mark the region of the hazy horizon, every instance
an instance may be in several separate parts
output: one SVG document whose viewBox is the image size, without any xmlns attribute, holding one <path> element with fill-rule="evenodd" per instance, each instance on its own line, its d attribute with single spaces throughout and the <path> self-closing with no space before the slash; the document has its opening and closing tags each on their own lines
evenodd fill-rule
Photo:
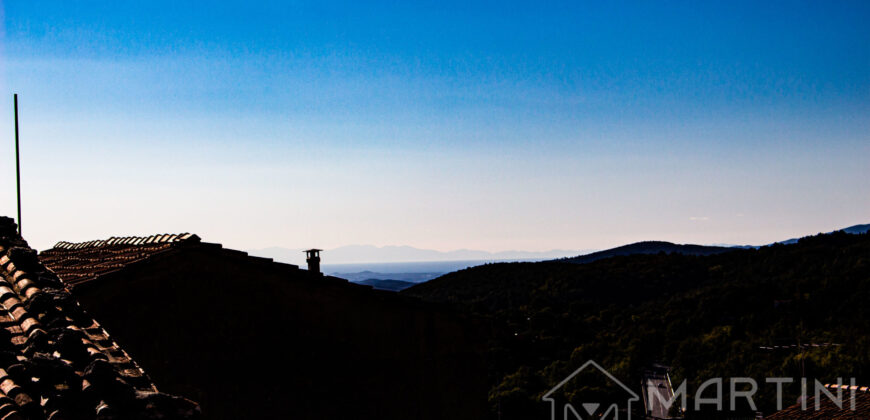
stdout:
<svg viewBox="0 0 870 420">
<path fill-rule="evenodd" d="M 49 2 L 4 2 L 0 8 L 0 138 L 0 214 L 15 216 L 14 163 L 12 156 L 12 92 L 20 94 L 24 236 L 35 248 L 46 249 L 56 242 L 188 231 L 233 249 L 336 247 L 352 244 L 396 244 L 443 251 L 466 248 L 495 252 L 507 250 L 602 249 L 643 240 L 695 243 L 761 244 L 870 222 L 870 25 L 870 3 L 858 2 L 620 3 L 570 2 L 535 5 L 518 2 L 449 2 L 404 4 L 340 2 L 213 2 L 206 6 L 180 2 L 84 4 Z"/>
<path fill-rule="evenodd" d="M 476 249 L 459 249 L 439 250 L 420 248 L 407 245 L 390 245 L 380 246 L 368 244 L 356 244 L 324 249 L 322 253 L 324 267 L 329 267 L 333 271 L 341 271 L 343 266 L 374 267 L 380 265 L 435 264 L 450 263 L 445 266 L 464 267 L 463 263 L 473 263 L 523 261 L 537 261 L 579 256 L 631 244 L 621 243 L 607 247 L 584 249 L 514 250 L 491 251 Z M 304 250 L 308 247 L 294 247 L 272 246 L 260 248 L 235 248 L 256 256 L 271 258 L 277 261 L 305 266 Z M 827 231 L 804 233 L 787 238 L 781 238 L 764 243 L 749 244 L 719 243 L 699 243 L 695 244 L 675 242 L 677 244 L 729 247 L 762 246 L 777 242 L 788 243 L 799 238 L 848 228 L 853 231 L 857 228 L 865 230 L 870 224 L 843 226 Z M 660 241 L 654 238 L 631 242 Z M 206 242 L 221 242 L 206 238 Z M 221 244 L 228 248 L 234 248 L 232 245 Z M 393 272 L 392 269 L 385 272 Z"/>
</svg>

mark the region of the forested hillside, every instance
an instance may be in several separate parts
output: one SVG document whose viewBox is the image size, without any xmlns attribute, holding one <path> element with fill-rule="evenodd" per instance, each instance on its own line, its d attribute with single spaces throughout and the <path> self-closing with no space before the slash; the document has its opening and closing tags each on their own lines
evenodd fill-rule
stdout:
<svg viewBox="0 0 870 420">
<path fill-rule="evenodd" d="M 672 367 L 672 380 L 688 379 L 690 392 L 707 378 L 722 377 L 802 377 L 835 382 L 837 377 L 855 377 L 860 385 L 870 385 L 870 242 L 869 234 L 853 235 L 840 232 L 801 239 L 797 244 L 738 250 L 707 256 L 669 254 L 618 256 L 581 265 L 562 262 L 492 264 L 459 271 L 408 289 L 402 293 L 451 305 L 482 318 L 490 338 L 490 399 L 494 417 L 499 410 L 503 419 L 545 415 L 547 407 L 539 402 L 541 395 L 588 359 L 596 360 L 628 384 L 638 384 L 641 371 L 656 362 Z M 771 389 L 762 388 L 757 399 L 761 412 L 775 411 L 775 400 Z M 794 403 L 799 388 L 792 387 L 784 403 Z M 688 417 L 715 418 L 716 414 L 689 413 Z M 798 345 L 831 343 L 798 351 Z M 793 346 L 785 349 L 765 349 L 774 346 Z"/>
</svg>

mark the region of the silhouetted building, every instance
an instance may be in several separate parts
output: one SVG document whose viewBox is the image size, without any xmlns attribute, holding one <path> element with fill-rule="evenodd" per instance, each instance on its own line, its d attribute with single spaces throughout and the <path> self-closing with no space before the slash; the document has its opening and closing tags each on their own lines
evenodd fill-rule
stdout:
<svg viewBox="0 0 870 420">
<path fill-rule="evenodd" d="M 476 334 L 460 316 L 429 303 L 326 276 L 202 241 L 195 234 L 116 238 L 75 244 L 62 242 L 40 255 L 46 265 L 56 272 L 88 311 L 103 319 L 113 334 L 165 390 L 193 397 L 201 403 L 204 417 L 211 419 L 481 419 L 487 414 L 486 372 Z"/>
<path fill-rule="evenodd" d="M 683 413 L 677 408 L 668 406 L 667 401 L 678 407 L 679 403 L 675 403 L 674 395 L 675 396 L 669 374 L 670 367 L 656 364 L 644 370 L 641 382 L 641 394 L 643 401 L 646 419 L 668 419 L 683 418 Z"/>
<path fill-rule="evenodd" d="M 149 377 L 97 322 L 76 302 L 55 274 L 45 268 L 38 259 L 37 255 L 17 233 L 15 224 L 11 218 L 0 217 L 0 323 L 3 327 L 0 331 L 0 418 L 6 420 L 41 419 L 184 419 L 198 417 L 199 407 L 191 401 L 159 392 Z"/>
<path fill-rule="evenodd" d="M 319 274 L 321 273 L 320 266 L 320 252 L 323 250 L 317 249 L 311 249 L 304 251 L 306 254 L 306 261 L 308 265 L 308 271 L 312 273 Z"/>
</svg>

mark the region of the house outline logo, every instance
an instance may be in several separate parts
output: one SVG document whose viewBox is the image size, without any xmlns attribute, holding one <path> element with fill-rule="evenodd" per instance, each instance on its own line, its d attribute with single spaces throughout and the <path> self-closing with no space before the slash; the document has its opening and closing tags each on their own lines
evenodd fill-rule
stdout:
<svg viewBox="0 0 870 420">
<path fill-rule="evenodd" d="M 555 400 L 551 395 L 570 381 L 581 372 L 592 366 L 606 376 L 610 380 L 623 389 L 629 396 L 624 407 L 626 414 L 625 420 L 631 420 L 631 404 L 640 400 L 638 395 L 613 375 L 593 360 L 589 360 L 542 396 L 541 400 L 551 403 L 551 420 L 560 420 L 557 416 L 557 405 Z M 571 403 L 565 403 L 563 407 L 561 420 L 583 420 L 585 419 L 579 414 L 582 413 L 591 415 L 597 411 L 601 404 L 594 402 L 581 403 L 580 410 L 576 409 Z M 598 419 L 610 419 L 619 420 L 619 407 L 617 404 L 611 404 Z"/>
</svg>

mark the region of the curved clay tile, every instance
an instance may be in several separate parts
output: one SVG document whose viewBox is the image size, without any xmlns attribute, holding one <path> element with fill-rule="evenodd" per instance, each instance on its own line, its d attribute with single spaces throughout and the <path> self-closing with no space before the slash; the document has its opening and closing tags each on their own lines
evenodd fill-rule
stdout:
<svg viewBox="0 0 870 420">
<path fill-rule="evenodd" d="M 0 318 L 9 334 L 0 336 L 0 408 L 4 419 L 56 419 L 61 418 L 96 419 L 109 408 L 115 418 L 162 418 L 185 419 L 199 417 L 199 407 L 189 400 L 159 393 L 144 373 L 96 321 L 89 317 L 64 287 L 57 275 L 42 265 L 36 254 L 18 235 L 12 219 L 0 217 Z M 60 252 L 87 252 L 97 241 L 67 247 L 60 243 L 54 248 Z M 55 258 L 49 252 L 47 258 Z"/>
</svg>

